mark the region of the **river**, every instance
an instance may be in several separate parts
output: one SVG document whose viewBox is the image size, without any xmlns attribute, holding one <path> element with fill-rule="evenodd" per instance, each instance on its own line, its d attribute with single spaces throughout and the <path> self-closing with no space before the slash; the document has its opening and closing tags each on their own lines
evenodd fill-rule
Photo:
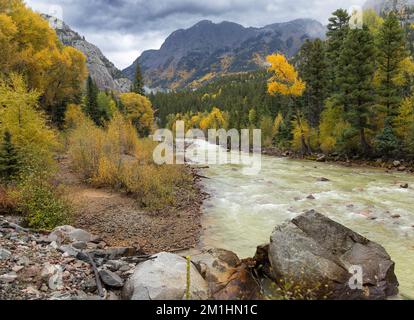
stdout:
<svg viewBox="0 0 414 320">
<path fill-rule="evenodd" d="M 383 245 L 396 263 L 396 273 L 400 283 L 400 292 L 404 297 L 414 298 L 414 176 L 406 173 L 387 173 L 380 169 L 350 168 L 332 164 L 318 163 L 310 161 L 299 161 L 282 158 L 263 156 L 261 172 L 252 176 L 243 174 L 241 165 L 211 165 L 202 173 L 209 178 L 204 180 L 204 186 L 210 197 L 203 205 L 203 225 L 204 229 L 201 240 L 201 246 L 224 248 L 235 252 L 241 257 L 253 257 L 257 245 L 268 242 L 274 227 L 292 218 L 306 210 L 314 209 L 370 239 Z M 197 153 L 202 154 L 206 149 L 217 148 L 201 141 L 197 141 Z M 409 183 L 410 189 L 404 189 L 399 186 L 404 183 Z M 330 179 L 326 182 L 319 181 L 321 177 Z M 197 155 L 192 159 L 197 163 Z M 314 200 L 307 198 L 313 194 Z"/>
</svg>

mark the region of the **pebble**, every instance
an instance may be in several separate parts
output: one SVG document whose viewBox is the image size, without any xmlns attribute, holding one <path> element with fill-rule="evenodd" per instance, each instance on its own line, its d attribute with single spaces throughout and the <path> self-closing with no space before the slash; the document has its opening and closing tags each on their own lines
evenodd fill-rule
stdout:
<svg viewBox="0 0 414 320">
<path fill-rule="evenodd" d="M 312 195 L 310 195 L 306 198 L 309 200 L 315 200 L 316 198 Z"/>
<path fill-rule="evenodd" d="M 8 260 L 11 256 L 11 252 L 5 249 L 0 248 L 0 260 Z"/>
<path fill-rule="evenodd" d="M 108 270 L 102 270 L 98 272 L 103 282 L 104 283 L 109 286 L 111 287 L 118 288 L 122 288 L 124 283 L 124 281 L 116 274 Z"/>
<path fill-rule="evenodd" d="M 12 271 L 17 273 L 24 269 L 24 267 L 22 266 L 14 266 L 12 269 Z"/>
<path fill-rule="evenodd" d="M 10 273 L 6 274 L 0 276 L 0 282 L 6 283 L 10 283 L 15 281 L 17 278 L 17 274 L 13 272 L 14 273 Z"/>
</svg>

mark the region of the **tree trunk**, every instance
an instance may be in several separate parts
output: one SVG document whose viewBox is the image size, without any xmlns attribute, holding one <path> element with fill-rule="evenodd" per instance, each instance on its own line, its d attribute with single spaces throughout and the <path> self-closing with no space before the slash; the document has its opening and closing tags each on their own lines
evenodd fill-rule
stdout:
<svg viewBox="0 0 414 320">
<path fill-rule="evenodd" d="M 363 151 L 364 155 L 369 155 L 371 152 L 371 146 L 368 144 L 365 133 L 365 129 L 363 128 L 361 128 L 360 131 L 360 136 L 361 144 Z"/>
</svg>

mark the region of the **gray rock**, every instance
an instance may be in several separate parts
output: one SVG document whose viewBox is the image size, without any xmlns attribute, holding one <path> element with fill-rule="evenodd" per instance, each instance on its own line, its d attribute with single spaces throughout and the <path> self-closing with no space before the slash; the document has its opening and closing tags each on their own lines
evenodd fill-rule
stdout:
<svg viewBox="0 0 414 320">
<path fill-rule="evenodd" d="M 67 235 L 74 230 L 75 230 L 75 228 L 71 226 L 61 226 L 56 228 L 49 234 L 48 239 L 50 242 L 54 242 L 53 241 L 59 244 L 63 243 L 66 239 L 67 241 Z"/>
<path fill-rule="evenodd" d="M 186 294 L 187 272 L 187 263 L 185 258 L 169 253 L 160 253 L 155 256 L 153 260 L 149 260 L 137 266 L 133 275 L 127 282 L 123 290 L 123 298 L 129 300 L 183 300 Z M 190 268 L 191 281 L 190 294 L 192 300 L 206 300 L 208 297 L 208 285 L 193 265 Z"/>
<path fill-rule="evenodd" d="M 107 286 L 117 288 L 122 288 L 124 284 L 124 281 L 116 274 L 108 270 L 102 270 L 98 272 L 102 280 Z"/>
<path fill-rule="evenodd" d="M 399 161 L 394 161 L 393 164 L 394 167 L 398 167 L 401 166 L 401 162 Z"/>
<path fill-rule="evenodd" d="M 6 250 L 7 249 L 0 248 L 0 260 L 6 260 L 10 259 L 11 255 L 12 255 L 10 251 Z"/>
<path fill-rule="evenodd" d="M 76 257 L 80 251 L 76 249 L 71 245 L 63 245 L 58 249 L 69 256 Z"/>
<path fill-rule="evenodd" d="M 16 273 L 12 272 L 13 273 L 3 274 L 5 275 L 0 275 L 0 283 L 10 283 L 14 282 L 17 278 L 18 277 Z"/>
<path fill-rule="evenodd" d="M 61 290 L 63 287 L 63 271 L 61 266 L 57 265 L 52 265 L 48 263 L 46 263 L 43 268 L 41 272 L 41 276 L 43 280 L 47 282 L 48 285 L 51 290 Z"/>
<path fill-rule="evenodd" d="M 313 290 L 315 295 L 319 298 L 326 296 L 333 299 L 383 299 L 398 293 L 398 283 L 394 270 L 395 265 L 383 247 L 369 240 L 347 228 L 314 211 L 310 211 L 297 217 L 290 222 L 277 227 L 272 234 L 269 250 L 269 258 L 275 279 L 292 282 L 306 289 Z M 360 266 L 363 271 L 363 290 L 354 290 L 348 285 L 351 278 L 349 271 L 351 266 Z"/>
<path fill-rule="evenodd" d="M 117 270 L 124 271 L 130 270 L 128 263 L 125 262 L 120 260 L 110 260 L 105 263 L 107 264 L 111 271 L 119 271 Z M 127 269 L 125 270 L 124 267 L 127 267 Z M 121 269 L 122 269 L 124 270 L 120 270 Z"/>
<path fill-rule="evenodd" d="M 76 242 L 89 242 L 95 237 L 86 231 L 81 229 L 74 229 L 74 230 L 68 233 L 68 236 L 71 241 Z"/>
<path fill-rule="evenodd" d="M 80 250 L 83 250 L 87 248 L 87 243 L 82 241 L 80 241 L 72 243 L 73 248 Z"/>
</svg>

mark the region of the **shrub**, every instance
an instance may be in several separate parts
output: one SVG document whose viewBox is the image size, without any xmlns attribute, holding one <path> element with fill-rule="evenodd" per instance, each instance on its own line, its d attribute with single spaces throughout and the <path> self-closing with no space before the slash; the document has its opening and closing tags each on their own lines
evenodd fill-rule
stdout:
<svg viewBox="0 0 414 320">
<path fill-rule="evenodd" d="M 69 139 L 70 143 L 69 153 L 73 162 L 74 169 L 82 175 L 87 181 L 96 186 L 103 187 L 109 187 L 129 193 L 136 199 L 142 207 L 157 211 L 169 206 L 177 205 L 177 200 L 180 195 L 179 186 L 186 186 L 191 185 L 191 178 L 184 166 L 159 166 L 153 163 L 152 156 L 156 143 L 148 139 L 139 139 L 135 127 L 118 112 L 109 123 L 106 129 L 98 128 L 90 121 L 86 121 L 75 129 L 71 131 Z"/>
<path fill-rule="evenodd" d="M 71 217 L 71 209 L 69 203 L 63 198 L 63 190 L 59 187 L 54 186 L 48 182 L 49 173 L 41 172 L 31 172 L 22 177 L 18 190 L 15 195 L 18 201 L 18 210 L 25 215 L 25 222 L 29 228 L 50 230 L 58 226 L 70 223 Z"/>
<path fill-rule="evenodd" d="M 15 212 L 17 207 L 17 202 L 15 198 L 11 195 L 12 191 L 11 190 L 6 188 L 7 187 L 0 186 L 0 213 L 1 213 L 7 214 Z"/>
</svg>

